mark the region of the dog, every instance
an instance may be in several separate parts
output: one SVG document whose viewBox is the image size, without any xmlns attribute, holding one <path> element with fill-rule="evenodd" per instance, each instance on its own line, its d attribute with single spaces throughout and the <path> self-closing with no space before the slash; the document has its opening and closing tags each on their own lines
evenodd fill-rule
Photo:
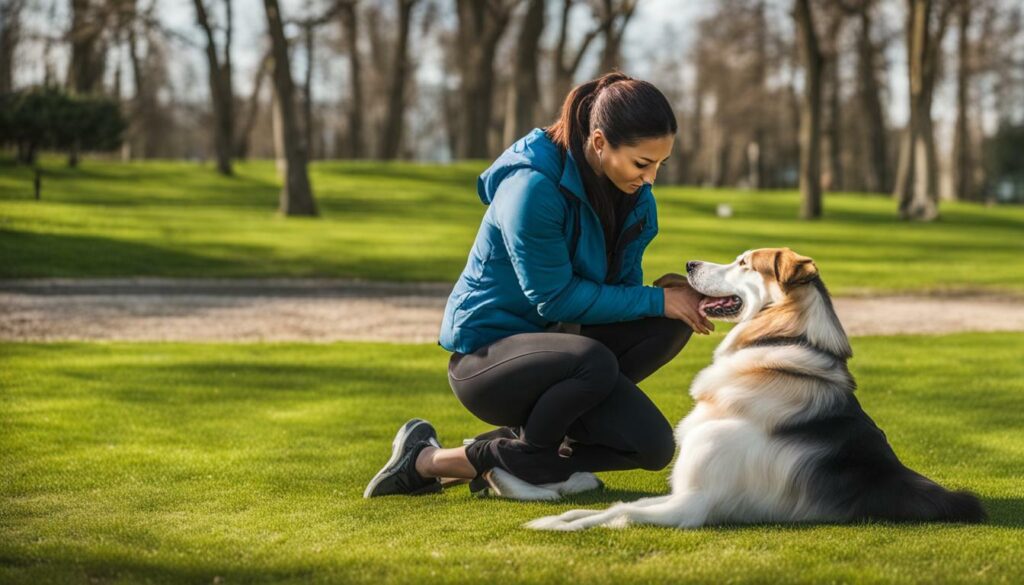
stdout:
<svg viewBox="0 0 1024 585">
<path fill-rule="evenodd" d="M 707 317 L 738 323 L 715 350 L 712 364 L 696 375 L 690 391 L 696 405 L 674 430 L 680 455 L 671 472 L 671 494 L 615 505 L 605 510 L 574 510 L 526 523 L 532 529 L 571 531 L 595 526 L 620 527 L 639 523 L 687 529 L 720 524 L 777 523 L 844 523 L 865 521 L 977 523 L 987 518 L 978 498 L 969 492 L 952 492 L 902 464 L 873 420 L 864 411 L 854 395 L 855 382 L 847 367 L 852 350 L 814 261 L 787 248 L 746 251 L 727 266 L 699 261 L 687 262 L 687 276 L 667 275 L 654 284 L 661 286 L 689 285 L 703 296 L 699 307 Z"/>
</svg>

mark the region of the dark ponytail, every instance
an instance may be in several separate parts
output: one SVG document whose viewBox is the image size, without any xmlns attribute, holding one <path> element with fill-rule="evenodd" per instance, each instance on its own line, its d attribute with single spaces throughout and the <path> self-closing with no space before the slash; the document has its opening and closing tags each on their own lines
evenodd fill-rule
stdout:
<svg viewBox="0 0 1024 585">
<path fill-rule="evenodd" d="M 547 136 L 564 151 L 570 150 L 580 170 L 589 200 L 601 220 L 607 244 L 614 238 L 614 207 L 611 183 L 596 176 L 585 157 L 585 144 L 592 131 L 600 128 L 611 147 L 617 148 L 623 145 L 634 145 L 644 139 L 673 135 L 678 131 L 677 123 L 668 100 L 654 85 L 628 76 L 620 72 L 611 72 L 574 88 L 565 99 L 558 120 L 546 129 Z"/>
</svg>

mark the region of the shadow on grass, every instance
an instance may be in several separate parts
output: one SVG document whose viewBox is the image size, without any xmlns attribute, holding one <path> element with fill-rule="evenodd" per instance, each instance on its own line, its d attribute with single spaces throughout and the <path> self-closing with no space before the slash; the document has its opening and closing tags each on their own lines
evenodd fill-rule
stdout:
<svg viewBox="0 0 1024 585">
<path fill-rule="evenodd" d="M 982 503 L 989 516 L 988 523 L 993 525 L 1020 529 L 1024 529 L 1024 498 L 983 498 Z"/>
<path fill-rule="evenodd" d="M 317 164 L 311 167 L 314 175 L 330 175 L 340 177 L 355 177 L 377 179 L 384 181 L 395 178 L 422 181 L 445 186 L 465 188 L 470 191 L 475 191 L 477 177 L 489 164 L 483 161 L 477 164 L 461 162 L 455 165 L 374 162 L 370 163 L 346 162 L 336 163 Z"/>
<path fill-rule="evenodd" d="M 228 562 L 212 563 L 202 563 L 194 558 L 181 561 L 156 561 L 148 562 L 132 558 L 105 556 L 76 550 L 64 556 L 47 555 L 34 552 L 30 558 L 8 553 L 0 555 L 0 565 L 20 569 L 22 576 L 35 575 L 35 579 L 28 579 L 24 582 L 80 582 L 95 583 L 118 582 L 172 583 L 246 583 L 309 582 L 323 567 L 294 565 L 278 568 L 264 566 L 254 567 L 234 566 Z"/>
<path fill-rule="evenodd" d="M 429 255 L 418 260 L 406 255 L 360 255 L 328 254 L 312 250 L 298 258 L 275 255 L 277 251 L 271 246 L 196 242 L 192 246 L 203 250 L 203 254 L 189 252 L 172 239 L 164 246 L 101 237 L 6 230 L 0 230 L 0 278 L 158 276 L 167 277 L 197 276 L 212 277 L 358 277 L 381 280 L 418 282 L 428 280 L 454 281 L 460 273 L 462 253 L 453 251 L 450 255 Z"/>
<path fill-rule="evenodd" d="M 853 528 L 861 528 L 873 526 L 900 526 L 925 528 L 931 526 L 977 526 L 965 524 L 918 522 L 899 523 L 880 521 L 860 521 L 848 523 L 814 522 L 784 523 L 757 523 L 749 524 L 735 523 L 704 526 L 703 530 L 728 531 L 758 531 L 769 528 L 775 531 L 798 532 L 833 526 L 845 526 Z M 982 504 L 989 517 L 981 526 L 994 526 L 1018 529 L 1024 529 L 1024 498 L 982 498 Z M 666 495 L 661 493 L 626 490 L 605 490 L 605 491 L 586 493 L 553 502 L 535 502 L 539 504 L 562 508 L 568 504 L 576 506 L 592 506 L 634 501 L 646 497 L 654 497 Z"/>
<path fill-rule="evenodd" d="M 108 276 L 125 274 L 142 275 L 153 273 L 163 273 L 170 269 L 200 265 L 216 270 L 232 266 L 233 262 L 148 244 L 91 236 L 0 230 L 0 278 L 11 278 L 86 274 L 90 276 Z"/>
</svg>

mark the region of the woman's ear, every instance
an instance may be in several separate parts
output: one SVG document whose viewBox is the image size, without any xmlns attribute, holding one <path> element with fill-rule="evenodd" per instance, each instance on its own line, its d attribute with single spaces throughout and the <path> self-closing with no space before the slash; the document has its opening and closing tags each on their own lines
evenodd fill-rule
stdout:
<svg viewBox="0 0 1024 585">
<path fill-rule="evenodd" d="M 604 135 L 602 129 L 595 129 L 591 134 L 590 138 L 592 146 L 597 154 L 601 154 L 607 145 L 606 137 Z"/>
</svg>

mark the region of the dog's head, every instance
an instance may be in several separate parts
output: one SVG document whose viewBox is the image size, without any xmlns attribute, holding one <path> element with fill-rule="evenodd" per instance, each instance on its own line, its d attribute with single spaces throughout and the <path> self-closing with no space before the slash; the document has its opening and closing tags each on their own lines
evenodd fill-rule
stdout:
<svg viewBox="0 0 1024 585">
<path fill-rule="evenodd" d="M 796 289 L 813 281 L 818 275 L 818 271 L 812 259 L 798 254 L 787 248 L 766 248 L 743 252 L 730 264 L 718 264 L 701 261 L 687 261 L 687 279 L 691 286 L 706 297 L 701 302 L 700 308 L 709 318 L 737 322 L 750 320 L 763 309 L 780 302 Z"/>
</svg>

